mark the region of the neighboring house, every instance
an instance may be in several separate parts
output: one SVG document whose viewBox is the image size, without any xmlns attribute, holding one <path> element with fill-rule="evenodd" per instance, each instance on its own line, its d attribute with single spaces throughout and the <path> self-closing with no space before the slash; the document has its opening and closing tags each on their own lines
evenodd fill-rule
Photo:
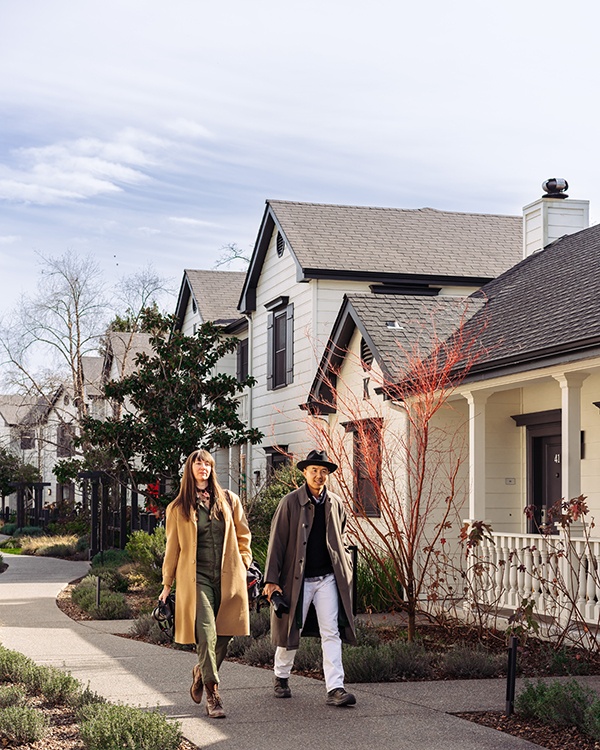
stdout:
<svg viewBox="0 0 600 750">
<path fill-rule="evenodd" d="M 72 398 L 66 389 L 61 385 L 52 395 L 35 397 L 12 394 L 0 395 L 0 444 L 23 460 L 36 467 L 40 473 L 43 481 L 49 485 L 44 494 L 47 504 L 70 500 L 74 500 L 74 487 L 70 484 L 63 485 L 57 482 L 52 470 L 56 462 L 73 454 L 74 425 L 76 414 Z M 14 508 L 15 495 L 9 499 L 9 507 Z"/>
<path fill-rule="evenodd" d="M 84 388 L 84 398 L 87 415 L 99 419 L 103 419 L 108 416 L 108 412 L 106 400 L 104 397 L 103 389 L 104 357 L 98 356 L 83 356 L 82 361 Z"/>
<path fill-rule="evenodd" d="M 377 295 L 416 296 L 424 301 L 447 296 L 466 297 L 516 263 L 522 255 L 522 221 L 521 217 L 446 212 L 428 208 L 411 210 L 272 201 L 268 200 L 238 308 L 249 318 L 249 372 L 258 380 L 250 394 L 250 424 L 266 435 L 261 447 L 254 446 L 249 467 L 257 483 L 288 456 L 303 457 L 312 446 L 305 414 L 300 408 L 307 400 L 318 365 L 345 294 L 367 293 L 376 305 Z"/>
<path fill-rule="evenodd" d="M 549 195 L 524 208 L 523 260 L 482 287 L 461 305 L 432 311 L 432 300 L 348 295 L 341 309 L 307 401 L 310 412 L 327 417 L 331 430 L 341 432 L 351 415 L 343 411 L 353 394 L 355 404 L 365 400 L 365 380 L 371 376 L 391 386 L 405 370 L 399 352 L 408 350 L 421 336 L 427 353 L 427 334 L 423 335 L 428 317 L 438 322 L 437 336 L 450 340 L 461 319 L 467 339 L 470 332 L 478 336 L 480 355 L 452 396 L 447 411 L 465 442 L 463 519 L 490 523 L 494 542 L 485 542 L 484 558 L 494 566 L 499 603 L 514 608 L 530 596 L 543 612 L 550 606 L 544 586 L 532 585 L 535 567 L 553 580 L 546 568 L 549 558 L 544 539 L 537 533 L 540 525 L 549 521 L 548 510 L 557 501 L 586 495 L 591 518 L 600 515 L 600 226 L 588 227 L 588 203 Z M 577 542 L 578 559 L 572 580 L 581 611 L 589 622 L 599 622 L 600 583 L 594 573 L 600 553 L 600 538 L 587 548 L 582 539 Z M 394 412 L 393 387 L 368 395 L 400 431 L 404 423 Z M 576 524 L 570 527 L 575 536 L 581 536 L 583 526 Z M 366 419 L 373 404 L 362 405 Z M 446 302 L 438 298 L 435 303 L 442 308 Z"/>
<path fill-rule="evenodd" d="M 211 322 L 220 328 L 224 335 L 238 338 L 237 350 L 223 357 L 219 364 L 219 371 L 242 380 L 248 376 L 248 319 L 237 310 L 237 305 L 242 289 L 246 273 L 239 272 L 185 269 L 175 311 L 176 328 L 189 336 L 195 335 L 199 327 L 204 323 Z M 215 450 L 216 470 L 222 485 L 237 493 L 245 492 L 246 463 L 248 452 L 248 446 L 244 445 Z M 239 416 L 247 425 L 249 420 L 248 406 L 249 394 L 244 392 L 240 397 Z"/>
</svg>

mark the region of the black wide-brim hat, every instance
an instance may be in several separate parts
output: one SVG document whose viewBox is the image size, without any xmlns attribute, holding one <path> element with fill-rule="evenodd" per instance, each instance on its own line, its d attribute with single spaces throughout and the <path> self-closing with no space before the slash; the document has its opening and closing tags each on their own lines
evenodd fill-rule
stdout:
<svg viewBox="0 0 600 750">
<path fill-rule="evenodd" d="M 299 461 L 297 464 L 298 469 L 303 470 L 309 466 L 322 466 L 328 469 L 331 474 L 336 471 L 338 467 L 336 464 L 329 461 L 326 451 L 311 450 L 308 454 L 305 460 Z"/>
</svg>

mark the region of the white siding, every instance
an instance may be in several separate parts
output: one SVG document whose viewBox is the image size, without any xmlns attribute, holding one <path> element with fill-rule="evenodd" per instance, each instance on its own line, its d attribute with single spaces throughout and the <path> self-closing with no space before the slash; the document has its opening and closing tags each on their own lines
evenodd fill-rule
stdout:
<svg viewBox="0 0 600 750">
<path fill-rule="evenodd" d="M 318 363 L 345 292 L 368 291 L 368 284 L 313 280 L 307 283 L 296 282 L 297 265 L 287 246 L 281 258 L 276 253 L 276 231 L 271 239 L 256 291 L 256 310 L 253 314 L 250 373 L 258 380 L 252 391 L 252 425 L 264 434 L 262 446 L 285 445 L 297 457 L 303 457 L 312 446 L 306 421 L 307 415 L 300 407 L 306 400 L 315 375 Z M 268 312 L 264 306 L 279 296 L 287 296 L 294 305 L 294 375 L 292 384 L 271 391 L 267 390 L 267 332 Z M 252 453 L 252 471 L 264 471 L 265 458 L 263 451 L 255 447 Z"/>
</svg>

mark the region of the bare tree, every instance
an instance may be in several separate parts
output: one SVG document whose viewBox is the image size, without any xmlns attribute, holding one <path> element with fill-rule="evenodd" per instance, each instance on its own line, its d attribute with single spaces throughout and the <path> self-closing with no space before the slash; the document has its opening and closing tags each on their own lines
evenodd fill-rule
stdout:
<svg viewBox="0 0 600 750">
<path fill-rule="evenodd" d="M 370 395 L 344 381 L 340 366 L 320 374 L 327 386 L 322 392 L 328 394 L 323 411 L 330 414 L 335 408 L 335 418 L 307 420 L 314 442 L 324 448 L 340 469 L 332 478 L 347 503 L 350 531 L 372 571 L 396 608 L 406 611 L 408 618 L 408 639 L 414 640 L 418 611 L 431 611 L 431 602 L 438 596 L 440 569 L 438 557 L 447 555 L 452 540 L 457 550 L 461 524 L 461 507 L 465 500 L 465 412 L 453 408 L 450 398 L 473 365 L 484 354 L 478 342 L 483 326 L 470 326 L 464 306 L 450 337 L 438 337 L 433 319 L 426 327 L 420 340 L 404 346 L 398 345 L 395 377 L 374 366 L 355 360 L 356 369 L 369 368 Z M 347 362 L 354 357 L 348 350 L 343 357 Z"/>
<path fill-rule="evenodd" d="M 221 255 L 214 265 L 215 269 L 223 267 L 228 267 L 235 262 L 240 262 L 245 269 L 250 263 L 250 253 L 242 249 L 235 243 L 228 243 L 220 248 L 221 252 Z"/>
<path fill-rule="evenodd" d="M 78 418 L 84 414 L 84 388 L 83 357 L 97 352 L 100 337 L 106 324 L 109 307 L 99 266 L 91 256 L 82 257 L 70 251 L 57 258 L 40 255 L 42 267 L 36 293 L 24 297 L 0 334 L 0 342 L 12 381 L 22 391 L 27 391 L 41 397 L 53 391 L 59 382 L 66 383 L 72 394 Z"/>
<path fill-rule="evenodd" d="M 5 379 L 9 389 L 36 403 L 40 412 L 46 407 L 53 410 L 62 426 L 56 434 L 57 452 L 66 448 L 61 442 L 67 439 L 71 447 L 87 412 L 86 389 L 91 383 L 86 383 L 86 366 L 102 355 L 102 345 L 112 314 L 114 330 L 139 331 L 141 313 L 148 308 L 157 309 L 159 298 L 171 290 L 167 282 L 149 267 L 122 279 L 110 296 L 98 264 L 91 256 L 81 256 L 71 251 L 59 257 L 40 255 L 41 269 L 35 294 L 25 296 L 0 329 L 0 361 L 3 360 Z M 124 333 L 125 352 L 120 352 L 122 367 L 130 352 L 130 334 Z M 100 381 L 92 383 L 100 394 Z M 63 391 L 65 396 L 58 400 L 55 395 Z M 51 436 L 57 431 L 45 431 Z"/>
</svg>

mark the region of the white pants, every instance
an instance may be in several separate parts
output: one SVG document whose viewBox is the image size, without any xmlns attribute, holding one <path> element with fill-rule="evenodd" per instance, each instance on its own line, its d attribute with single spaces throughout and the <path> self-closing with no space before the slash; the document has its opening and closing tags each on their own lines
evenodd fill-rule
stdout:
<svg viewBox="0 0 600 750">
<path fill-rule="evenodd" d="M 305 622 L 310 603 L 314 604 L 317 616 L 322 644 L 323 660 L 323 668 L 327 692 L 337 688 L 344 687 L 344 674 L 342 660 L 342 645 L 338 625 L 338 593 L 334 573 L 311 580 L 306 578 L 304 582 L 302 623 Z M 289 677 L 293 664 L 296 650 L 288 650 L 283 647 L 277 647 L 274 660 L 274 673 L 276 677 L 283 678 Z M 289 617 L 295 616 L 291 611 Z"/>
</svg>

